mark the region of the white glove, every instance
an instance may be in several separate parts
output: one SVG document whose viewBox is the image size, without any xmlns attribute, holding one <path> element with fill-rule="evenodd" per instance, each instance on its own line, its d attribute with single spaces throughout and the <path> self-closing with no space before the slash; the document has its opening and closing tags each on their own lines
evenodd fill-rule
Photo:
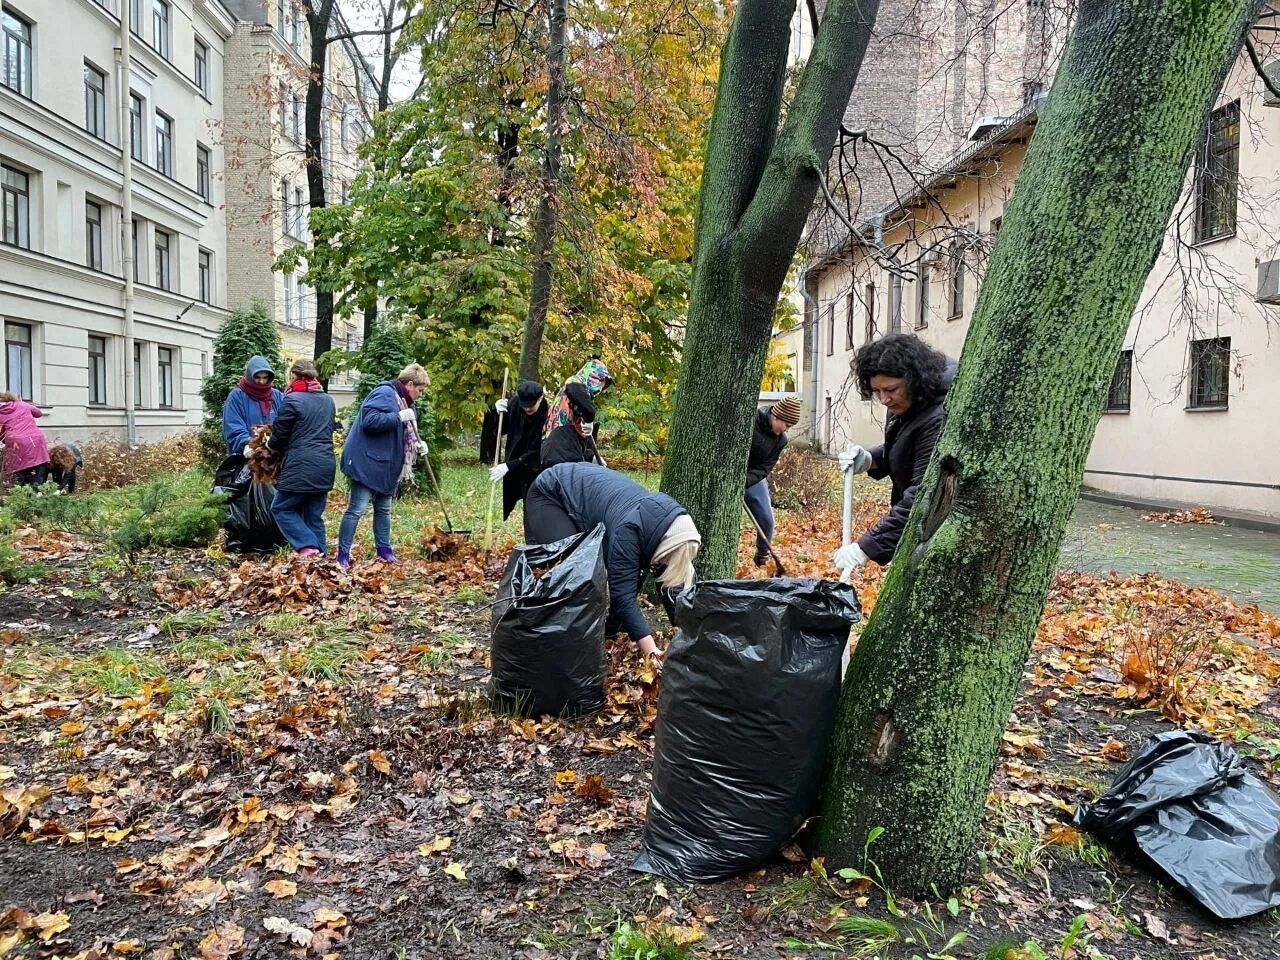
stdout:
<svg viewBox="0 0 1280 960">
<path fill-rule="evenodd" d="M 249 459 L 251 456 L 253 448 L 250 444 L 246 444 L 242 452 L 243 458 Z"/>
<path fill-rule="evenodd" d="M 497 401 L 495 406 L 496 411 L 500 414 L 507 414 L 509 403 L 505 397 Z"/>
<path fill-rule="evenodd" d="M 872 455 L 865 448 L 851 443 L 839 454 L 839 464 L 842 472 L 851 472 L 855 474 L 861 473 L 869 469 L 872 463 Z"/>
<path fill-rule="evenodd" d="M 853 571 L 867 562 L 869 558 L 855 541 L 842 547 L 833 552 L 832 557 L 833 564 L 840 570 L 840 577 L 842 581 L 846 580 Z"/>
<path fill-rule="evenodd" d="M 412 407 L 408 407 L 399 411 L 399 419 L 404 423 L 416 422 L 416 415 L 415 411 Z"/>
<path fill-rule="evenodd" d="M 496 483 L 502 480 L 509 471 L 509 466 L 504 463 L 492 467 L 489 474 L 491 483 Z"/>
<path fill-rule="evenodd" d="M 429 450 L 428 446 L 425 441 L 419 440 L 416 445 L 416 451 L 419 456 L 424 457 L 428 456 Z"/>
</svg>

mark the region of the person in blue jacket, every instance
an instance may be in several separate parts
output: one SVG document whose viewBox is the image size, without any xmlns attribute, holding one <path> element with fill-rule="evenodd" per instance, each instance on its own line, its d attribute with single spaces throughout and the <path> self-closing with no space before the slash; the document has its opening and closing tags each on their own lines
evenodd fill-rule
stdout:
<svg viewBox="0 0 1280 960">
<path fill-rule="evenodd" d="M 693 520 L 679 503 L 666 494 L 650 491 L 621 474 L 594 463 L 562 463 L 540 473 L 525 500 L 525 540 L 531 544 L 551 543 L 589 531 L 602 522 L 606 529 L 605 554 L 610 600 L 610 617 L 620 625 L 646 656 L 662 656 L 636 599 L 651 565 L 663 589 L 672 593 L 692 585 L 694 578 L 693 564 L 702 540 Z"/>
<path fill-rule="evenodd" d="M 291 382 L 273 426 L 268 446 L 283 456 L 271 509 L 280 531 L 301 556 L 325 555 L 327 547 L 324 514 L 328 496 L 335 479 L 333 435 L 337 425 L 335 403 L 322 389 L 316 364 L 308 359 L 293 363 L 290 373 Z"/>
<path fill-rule="evenodd" d="M 398 562 L 390 542 L 392 501 L 400 481 L 410 476 L 415 458 L 428 455 L 428 446 L 419 436 L 414 405 L 429 383 L 428 374 L 415 362 L 402 370 L 396 379 L 384 382 L 373 389 L 363 402 L 343 447 L 340 468 L 349 481 L 350 495 L 348 507 L 340 522 L 338 560 L 340 566 L 349 566 L 351 548 L 359 520 L 372 503 L 374 509 L 373 528 L 378 558 L 387 563 Z"/>
<path fill-rule="evenodd" d="M 282 392 L 274 387 L 275 374 L 268 361 L 261 356 L 255 355 L 248 361 L 244 375 L 228 395 L 223 408 L 223 433 L 229 455 L 249 455 L 248 444 L 252 436 L 252 427 L 273 422 L 282 402 Z"/>
</svg>

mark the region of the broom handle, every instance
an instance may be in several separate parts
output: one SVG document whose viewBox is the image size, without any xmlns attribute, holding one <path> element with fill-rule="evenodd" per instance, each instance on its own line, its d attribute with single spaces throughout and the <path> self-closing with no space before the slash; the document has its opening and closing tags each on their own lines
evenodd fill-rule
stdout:
<svg viewBox="0 0 1280 960">
<path fill-rule="evenodd" d="M 490 483 L 488 505 L 486 516 L 485 543 L 486 553 L 492 549 L 492 529 L 494 501 L 497 483 Z M 500 412 L 498 417 L 497 430 L 493 466 L 497 467 L 501 453 L 502 443 L 504 414 Z M 506 398 L 509 376 L 509 366 L 504 371 L 504 376 L 501 397 Z"/>
</svg>

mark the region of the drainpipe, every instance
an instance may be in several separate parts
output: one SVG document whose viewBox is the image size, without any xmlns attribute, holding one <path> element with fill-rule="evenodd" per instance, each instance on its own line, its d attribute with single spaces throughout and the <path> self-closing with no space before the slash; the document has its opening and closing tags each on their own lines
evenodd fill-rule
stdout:
<svg viewBox="0 0 1280 960">
<path fill-rule="evenodd" d="M 801 265 L 798 272 L 798 286 L 812 321 L 808 346 L 810 353 L 810 364 L 811 376 L 810 381 L 811 403 L 809 437 L 811 445 L 818 437 L 819 407 L 818 401 L 821 379 L 819 361 L 820 352 L 818 348 L 820 329 L 820 313 L 817 302 L 812 298 L 807 288 L 807 262 Z"/>
<path fill-rule="evenodd" d="M 124 399 L 127 441 L 132 449 L 138 445 L 135 404 L 134 335 L 134 275 L 135 271 L 132 228 L 133 193 L 130 127 L 130 91 L 131 33 L 129 21 L 129 2 L 120 0 L 120 43 L 117 53 L 117 98 L 120 121 L 122 156 L 122 215 L 121 235 L 122 241 L 124 341 Z"/>
</svg>

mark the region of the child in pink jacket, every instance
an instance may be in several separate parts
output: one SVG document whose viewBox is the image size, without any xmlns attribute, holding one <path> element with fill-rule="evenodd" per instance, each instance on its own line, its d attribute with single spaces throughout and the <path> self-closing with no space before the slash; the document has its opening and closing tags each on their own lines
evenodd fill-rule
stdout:
<svg viewBox="0 0 1280 960">
<path fill-rule="evenodd" d="M 3 479 L 10 483 L 38 486 L 46 478 L 49 459 L 47 443 L 35 419 L 44 415 L 39 408 L 9 392 L 0 391 L 0 444 L 2 444 Z"/>
</svg>

